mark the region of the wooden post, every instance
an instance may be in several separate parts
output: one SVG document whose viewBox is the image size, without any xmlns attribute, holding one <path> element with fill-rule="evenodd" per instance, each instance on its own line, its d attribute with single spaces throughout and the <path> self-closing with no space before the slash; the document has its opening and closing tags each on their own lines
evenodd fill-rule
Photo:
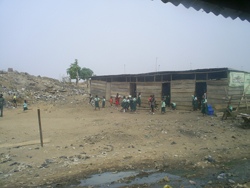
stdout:
<svg viewBox="0 0 250 188">
<path fill-rule="evenodd" d="M 40 113 L 40 109 L 37 109 L 38 115 L 39 128 L 40 136 L 41 147 L 43 147 L 43 142 L 42 131 L 41 122 Z"/>
</svg>

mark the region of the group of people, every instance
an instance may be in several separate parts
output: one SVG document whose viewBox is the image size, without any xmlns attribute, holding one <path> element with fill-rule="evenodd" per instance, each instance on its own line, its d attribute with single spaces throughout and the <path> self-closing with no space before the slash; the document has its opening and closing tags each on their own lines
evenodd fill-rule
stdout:
<svg viewBox="0 0 250 188">
<path fill-rule="evenodd" d="M 1 95 L 0 93 L 0 107 L 1 113 L 0 117 L 3 117 L 3 108 L 5 100 L 2 93 Z M 15 94 L 13 94 L 12 103 L 13 103 L 13 107 L 16 108 L 17 108 L 17 99 Z M 24 112 L 29 109 L 27 107 L 27 102 L 28 101 L 24 100 L 23 106 L 23 110 Z"/>
<path fill-rule="evenodd" d="M 115 109 L 117 109 L 118 110 L 120 105 L 121 105 L 122 108 L 121 111 L 124 112 L 131 110 L 129 111 L 136 113 L 137 104 L 140 108 L 141 106 L 141 93 L 138 93 L 137 97 L 135 92 L 134 96 L 130 95 L 128 97 L 124 96 L 121 99 L 121 97 L 117 92 L 116 98 L 115 96 L 114 101 L 112 95 L 110 98 L 110 105 L 112 108 L 114 103 L 115 105 Z M 176 108 L 176 103 L 170 103 L 170 96 L 168 95 L 164 95 L 163 97 L 162 95 L 161 107 L 161 111 L 162 113 L 166 113 L 166 107 L 168 107 L 172 106 L 172 109 L 175 110 Z M 99 109 L 100 111 L 100 106 L 99 104 L 102 99 L 102 108 L 105 108 L 105 104 L 106 100 L 104 96 L 102 97 L 104 98 L 100 99 L 97 94 L 94 99 L 90 93 L 89 96 L 89 103 L 93 103 L 96 111 L 96 109 Z M 150 95 L 148 102 L 150 109 L 150 113 L 152 113 L 154 115 L 156 104 L 155 96 L 154 95 Z M 120 100 L 122 99 L 122 102 L 120 103 Z"/>
<path fill-rule="evenodd" d="M 201 114 L 202 112 L 203 117 L 206 116 L 207 112 L 208 112 L 207 99 L 207 93 L 205 90 L 204 93 L 202 96 L 202 100 L 200 102 L 201 110 Z M 196 93 L 195 95 L 192 95 L 192 101 L 193 111 L 197 111 L 199 104 Z"/>
<path fill-rule="evenodd" d="M 123 112 L 128 111 L 129 109 L 129 107 L 132 112 L 136 113 L 136 107 L 138 103 L 139 107 L 141 106 L 141 94 L 139 93 L 137 98 L 135 94 L 133 97 L 130 94 L 127 98 L 124 96 L 121 105 L 120 102 L 121 96 L 117 93 L 116 97 L 115 98 L 115 109 L 118 109 L 120 104 L 122 107 Z M 99 103 L 101 99 L 100 99 L 97 94 L 93 100 L 93 96 L 90 93 L 89 98 L 89 103 L 92 103 L 90 102 L 94 101 L 95 111 L 97 107 L 100 111 L 100 108 Z M 102 102 L 102 108 L 105 108 L 105 104 L 106 100 L 104 96 L 103 95 Z M 110 106 L 113 107 L 113 98 L 111 95 L 110 100 Z"/>
</svg>

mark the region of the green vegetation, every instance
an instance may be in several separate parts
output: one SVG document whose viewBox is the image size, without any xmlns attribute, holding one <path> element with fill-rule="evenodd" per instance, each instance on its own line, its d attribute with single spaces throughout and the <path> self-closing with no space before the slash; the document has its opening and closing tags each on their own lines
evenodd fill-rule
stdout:
<svg viewBox="0 0 250 188">
<path fill-rule="evenodd" d="M 84 80 L 89 78 L 90 77 L 94 75 L 92 70 L 88 68 L 83 67 L 82 69 L 78 64 L 78 60 L 76 59 L 75 58 L 75 62 L 70 65 L 70 68 L 67 69 L 67 74 L 69 75 L 70 79 L 76 79 L 76 84 L 78 84 L 78 82 L 80 79 Z"/>
</svg>

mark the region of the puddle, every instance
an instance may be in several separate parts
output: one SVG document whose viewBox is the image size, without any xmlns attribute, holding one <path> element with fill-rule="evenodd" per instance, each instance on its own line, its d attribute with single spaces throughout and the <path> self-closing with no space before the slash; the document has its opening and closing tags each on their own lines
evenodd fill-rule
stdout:
<svg viewBox="0 0 250 188">
<path fill-rule="evenodd" d="M 166 184 L 174 188 L 177 187 L 193 188 L 214 187 L 219 184 L 220 185 L 235 185 L 250 181 L 250 160 L 235 160 L 228 163 L 224 164 L 231 169 L 225 171 L 221 169 L 200 169 L 193 171 L 188 171 L 180 169 L 178 170 L 170 170 L 166 172 L 161 172 L 153 170 L 143 172 L 135 171 L 127 171 L 115 173 L 109 172 L 104 172 L 106 173 L 92 175 L 91 177 L 84 180 L 80 180 L 81 183 L 76 185 L 71 185 L 71 187 L 86 187 L 91 186 L 95 188 L 99 187 L 101 188 L 108 187 L 113 188 L 124 187 L 134 185 L 138 185 L 143 186 L 143 184 L 147 184 L 146 188 L 147 187 L 152 188 L 162 188 Z M 159 180 L 165 178 L 163 177 L 168 176 L 170 182 L 163 182 L 157 183 Z M 192 175 L 195 174 L 194 178 L 187 178 L 183 175 Z M 195 186 L 190 184 L 189 180 L 196 182 Z M 213 182 L 209 185 L 208 182 Z"/>
<path fill-rule="evenodd" d="M 82 182 L 78 185 L 81 186 L 86 186 L 93 185 L 91 186 L 98 185 L 107 185 L 118 180 L 122 178 L 132 176 L 130 175 L 135 175 L 138 173 L 134 172 L 119 172 L 115 174 L 114 174 L 111 172 L 107 172 L 100 174 L 96 174 L 92 176 L 92 177 L 85 180 L 79 180 Z"/>
<path fill-rule="evenodd" d="M 150 184 L 154 183 L 155 184 L 148 187 L 150 187 L 159 188 L 157 187 L 162 188 L 164 184 L 167 184 L 173 187 L 176 187 L 182 185 L 186 187 L 184 188 L 195 188 L 193 187 L 201 188 L 204 183 L 204 182 L 197 179 L 193 179 L 196 183 L 196 185 L 192 185 L 190 184 L 188 179 L 180 177 L 180 176 L 162 172 L 148 171 L 146 172 L 141 174 L 137 172 L 119 172 L 115 174 L 111 172 L 107 172 L 100 174 L 96 174 L 85 180 L 79 180 L 82 182 L 76 186 L 80 187 L 91 186 L 103 188 L 105 187 L 116 188 L 124 186 L 128 186 L 136 184 Z M 168 176 L 168 178 L 172 181 L 156 184 L 158 180 L 162 179 L 166 176 Z M 133 178 L 127 178 L 132 175 L 136 176 Z"/>
</svg>

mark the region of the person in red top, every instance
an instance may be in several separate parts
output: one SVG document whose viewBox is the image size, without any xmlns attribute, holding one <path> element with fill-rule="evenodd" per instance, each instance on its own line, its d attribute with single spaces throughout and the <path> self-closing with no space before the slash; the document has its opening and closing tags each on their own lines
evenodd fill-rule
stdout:
<svg viewBox="0 0 250 188">
<path fill-rule="evenodd" d="M 116 109 L 118 109 L 119 102 L 120 98 L 118 92 L 115 98 L 115 101 Z"/>
<path fill-rule="evenodd" d="M 150 95 L 150 99 L 149 97 L 148 101 L 150 108 L 150 113 L 151 111 L 151 101 L 152 95 Z"/>
<path fill-rule="evenodd" d="M 112 108 L 113 106 L 112 107 L 113 102 L 113 99 L 111 95 L 110 100 L 110 104 Z"/>
</svg>

